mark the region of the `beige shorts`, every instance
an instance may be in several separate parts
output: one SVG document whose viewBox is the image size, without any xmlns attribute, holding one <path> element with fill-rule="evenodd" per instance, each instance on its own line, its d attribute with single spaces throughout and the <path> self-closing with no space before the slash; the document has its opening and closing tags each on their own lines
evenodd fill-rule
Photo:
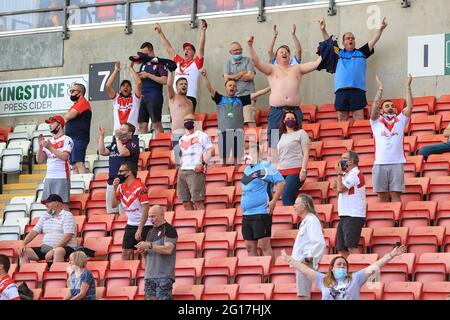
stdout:
<svg viewBox="0 0 450 320">
<path fill-rule="evenodd" d="M 243 106 L 243 112 L 244 124 L 247 123 L 255 123 L 256 121 L 256 107 L 254 103 L 251 103 L 253 104 Z"/>
<path fill-rule="evenodd" d="M 177 182 L 177 194 L 181 202 L 193 201 L 196 202 L 204 200 L 205 196 L 205 173 L 198 173 L 192 170 L 179 170 Z"/>
</svg>

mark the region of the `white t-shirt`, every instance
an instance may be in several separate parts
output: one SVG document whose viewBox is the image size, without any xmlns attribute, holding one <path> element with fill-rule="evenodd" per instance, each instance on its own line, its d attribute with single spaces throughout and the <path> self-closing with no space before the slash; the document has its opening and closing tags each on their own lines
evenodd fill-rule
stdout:
<svg viewBox="0 0 450 320">
<path fill-rule="evenodd" d="M 68 161 L 63 161 L 57 157 L 46 148 L 42 148 L 47 157 L 47 171 L 46 178 L 53 179 L 70 179 L 70 169 Z M 55 139 L 52 136 L 49 140 L 53 147 L 59 151 L 68 153 L 70 155 L 73 148 L 73 142 L 71 138 L 65 135 L 63 135 Z"/>
<path fill-rule="evenodd" d="M 188 170 L 194 170 L 196 166 L 202 163 L 203 157 L 204 152 L 208 149 L 212 148 L 213 146 L 209 137 L 207 134 L 198 130 L 190 135 L 184 135 L 180 138 L 179 143 L 180 149 L 182 153 L 181 162 L 181 169 Z"/>
<path fill-rule="evenodd" d="M 299 231 L 296 238 L 293 248 L 292 253 L 292 257 L 297 260 L 303 260 L 306 258 L 313 257 L 313 266 L 316 270 L 320 260 L 324 252 L 326 246 L 321 224 L 317 216 L 312 213 L 308 213 L 302 221 L 299 227 Z"/>
<path fill-rule="evenodd" d="M 351 170 L 343 175 L 342 180 L 343 185 L 349 190 L 344 193 L 339 193 L 338 200 L 338 216 L 345 216 L 365 218 L 366 216 L 366 198 L 365 181 L 364 176 L 360 170 L 356 167 Z"/>
<path fill-rule="evenodd" d="M 138 117 L 140 105 L 140 97 L 133 93 L 130 97 L 124 98 L 117 93 L 113 100 L 114 118 L 114 131 L 120 128 L 121 124 L 126 122 L 130 123 L 134 125 L 136 129 L 135 134 L 138 134 Z"/>
<path fill-rule="evenodd" d="M 375 160 L 374 164 L 378 165 L 385 164 L 394 164 L 407 163 L 404 154 L 404 130 L 409 119 L 402 113 L 401 113 L 391 121 L 386 120 L 381 116 L 376 120 L 370 120 L 371 127 L 373 132 L 373 136 L 375 140 Z"/>
<path fill-rule="evenodd" d="M 186 78 L 188 82 L 188 87 L 187 96 L 197 98 L 197 89 L 198 79 L 200 75 L 200 69 L 202 69 L 204 61 L 204 58 L 194 57 L 194 59 L 187 61 L 183 58 L 177 54 L 173 60 L 177 64 L 177 68 L 175 71 L 175 75 L 173 87 L 176 93 L 176 81 L 180 78 Z"/>
</svg>

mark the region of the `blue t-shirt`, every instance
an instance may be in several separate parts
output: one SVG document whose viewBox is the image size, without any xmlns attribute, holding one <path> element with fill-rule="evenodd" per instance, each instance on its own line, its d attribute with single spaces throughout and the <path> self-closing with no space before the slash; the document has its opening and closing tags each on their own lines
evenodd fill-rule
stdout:
<svg viewBox="0 0 450 320">
<path fill-rule="evenodd" d="M 78 295 L 80 292 L 82 283 L 84 282 L 88 284 L 89 287 L 85 297 L 81 300 L 96 300 L 96 288 L 95 279 L 94 279 L 90 270 L 85 269 L 77 279 L 74 272 L 72 272 L 69 279 L 69 284 L 70 292 L 72 297 Z"/>
<path fill-rule="evenodd" d="M 110 146 L 105 147 L 110 151 L 109 160 L 109 173 L 108 184 L 112 186 L 114 179 L 118 176 L 118 171 L 122 162 L 126 160 L 138 164 L 140 151 L 139 144 L 139 139 L 136 135 L 126 143 L 125 146 L 130 152 L 130 157 L 124 157 L 120 156 L 117 146 L 115 135 Z"/>
<path fill-rule="evenodd" d="M 245 168 L 243 176 L 241 180 L 242 188 L 242 193 L 241 206 L 243 211 L 243 215 L 268 214 L 268 204 L 271 198 L 272 189 L 274 184 L 285 181 L 284 179 L 277 169 L 269 162 L 263 160 L 252 167 L 249 165 Z"/>
<path fill-rule="evenodd" d="M 366 59 L 374 53 L 374 49 L 370 50 L 367 43 L 362 47 L 349 52 L 342 49 L 339 50 L 339 58 L 334 79 L 335 92 L 344 88 L 357 88 L 366 92 Z"/>
<path fill-rule="evenodd" d="M 162 85 L 151 79 L 143 78 L 142 81 L 142 96 L 147 97 L 162 96 Z M 139 71 L 140 72 L 144 71 L 158 77 L 167 76 L 168 74 L 166 66 L 162 64 L 154 64 L 148 63 L 146 64 L 142 64 Z"/>
</svg>

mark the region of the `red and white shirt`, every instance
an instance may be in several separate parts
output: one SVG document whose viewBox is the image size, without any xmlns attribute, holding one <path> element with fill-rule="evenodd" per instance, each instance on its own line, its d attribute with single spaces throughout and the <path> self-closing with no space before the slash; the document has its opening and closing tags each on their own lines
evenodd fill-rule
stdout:
<svg viewBox="0 0 450 320">
<path fill-rule="evenodd" d="M 181 169 L 186 170 L 194 170 L 196 166 L 202 163 L 203 157 L 204 152 L 208 149 L 212 148 L 213 146 L 209 137 L 207 134 L 198 130 L 190 135 L 184 135 L 180 138 L 179 142 L 180 150 L 182 151 L 181 164 Z"/>
<path fill-rule="evenodd" d="M 18 292 L 18 288 L 11 277 L 7 274 L 0 278 L 0 300 L 20 300 L 20 297 Z"/>
<path fill-rule="evenodd" d="M 204 58 L 194 57 L 194 59 L 188 61 L 183 58 L 177 54 L 173 60 L 177 64 L 177 68 L 175 71 L 175 77 L 173 86 L 176 93 L 176 81 L 181 77 L 187 78 L 188 83 L 188 87 L 187 96 L 197 97 L 197 89 L 198 79 L 201 73 L 200 70 L 203 68 Z"/>
<path fill-rule="evenodd" d="M 143 205 L 149 203 L 148 191 L 144 184 L 140 179 L 136 178 L 129 186 L 125 183 L 120 184 L 117 190 L 116 196 L 119 201 L 121 201 L 128 218 L 127 224 L 133 226 L 139 226 L 143 212 Z M 145 225 L 147 226 L 152 224 L 149 217 Z"/>
<path fill-rule="evenodd" d="M 375 165 L 390 164 L 396 164 L 407 163 L 404 154 L 404 131 L 409 119 L 402 113 L 401 113 L 390 121 L 381 116 L 376 120 L 370 120 L 371 127 L 373 132 L 373 136 L 375 140 Z"/>
<path fill-rule="evenodd" d="M 61 160 L 54 154 L 50 152 L 47 148 L 43 148 L 43 150 L 46 154 L 47 158 L 47 169 L 46 178 L 53 179 L 70 179 L 70 169 L 68 161 Z M 65 135 L 60 135 L 62 136 L 56 138 L 52 137 L 49 140 L 53 147 L 59 151 L 68 153 L 70 155 L 74 146 L 73 141 L 71 138 Z"/>
<path fill-rule="evenodd" d="M 130 97 L 126 98 L 121 96 L 117 93 L 113 100 L 114 118 L 114 131 L 121 128 L 120 127 L 122 124 L 127 122 L 133 124 L 136 128 L 135 134 L 138 134 L 138 117 L 141 97 L 133 93 Z"/>
<path fill-rule="evenodd" d="M 338 200 L 338 216 L 346 216 L 364 218 L 366 217 L 366 196 L 365 181 L 363 173 L 356 167 L 351 170 L 343 175 L 342 180 L 343 185 L 349 190 L 343 193 L 339 193 Z"/>
</svg>

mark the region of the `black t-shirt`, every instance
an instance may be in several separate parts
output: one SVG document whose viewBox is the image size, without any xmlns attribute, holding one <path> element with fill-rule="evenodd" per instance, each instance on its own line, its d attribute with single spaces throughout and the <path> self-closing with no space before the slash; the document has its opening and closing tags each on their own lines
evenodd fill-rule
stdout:
<svg viewBox="0 0 450 320">
<path fill-rule="evenodd" d="M 135 136 L 131 139 L 126 142 L 125 146 L 130 152 L 130 157 L 124 157 L 120 156 L 118 150 L 116 140 L 114 135 L 111 145 L 107 146 L 107 148 L 110 152 L 109 159 L 109 173 L 108 184 L 112 186 L 113 180 L 118 176 L 118 171 L 122 162 L 126 160 L 135 163 L 137 166 L 140 152 L 139 144 L 139 140 L 137 136 Z"/>
</svg>

